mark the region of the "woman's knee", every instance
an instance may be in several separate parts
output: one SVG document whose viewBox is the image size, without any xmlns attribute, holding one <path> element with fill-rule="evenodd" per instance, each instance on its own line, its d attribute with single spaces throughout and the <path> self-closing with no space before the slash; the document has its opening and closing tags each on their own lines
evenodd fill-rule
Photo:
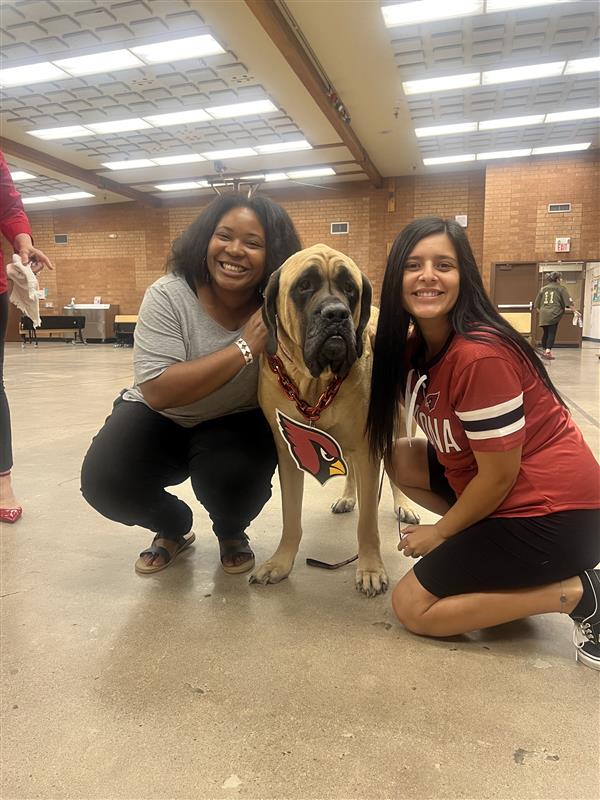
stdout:
<svg viewBox="0 0 600 800">
<path fill-rule="evenodd" d="M 406 629 L 413 633 L 420 635 L 432 635 L 426 617 L 426 613 L 439 598 L 431 594 L 420 584 L 412 569 L 395 587 L 392 594 L 392 607 L 399 620 Z"/>
</svg>

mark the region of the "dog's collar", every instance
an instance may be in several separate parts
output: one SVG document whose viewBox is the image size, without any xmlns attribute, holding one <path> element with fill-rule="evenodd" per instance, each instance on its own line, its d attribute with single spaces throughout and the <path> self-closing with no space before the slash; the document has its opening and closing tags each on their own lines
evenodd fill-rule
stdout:
<svg viewBox="0 0 600 800">
<path fill-rule="evenodd" d="M 298 389 L 286 372 L 283 364 L 280 358 L 276 355 L 267 358 L 270 369 L 274 372 L 283 391 L 289 399 L 293 401 L 298 411 L 311 423 L 318 421 L 322 412 L 331 404 L 337 393 L 344 379 L 343 377 L 335 376 L 321 395 L 315 405 L 311 406 L 304 400 L 300 398 Z"/>
</svg>

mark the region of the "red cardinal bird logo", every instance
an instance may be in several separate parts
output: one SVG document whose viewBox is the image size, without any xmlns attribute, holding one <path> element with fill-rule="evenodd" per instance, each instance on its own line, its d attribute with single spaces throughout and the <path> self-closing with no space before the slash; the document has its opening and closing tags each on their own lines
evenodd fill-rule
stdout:
<svg viewBox="0 0 600 800">
<path fill-rule="evenodd" d="M 317 428 L 294 421 L 277 409 L 276 412 L 279 429 L 298 468 L 312 475 L 323 485 L 332 477 L 347 474 L 348 470 L 340 445 L 331 435 Z"/>
</svg>

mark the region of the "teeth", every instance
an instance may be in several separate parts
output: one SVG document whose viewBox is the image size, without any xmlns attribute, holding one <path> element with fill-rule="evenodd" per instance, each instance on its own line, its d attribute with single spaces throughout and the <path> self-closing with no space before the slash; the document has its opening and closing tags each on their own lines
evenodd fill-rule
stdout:
<svg viewBox="0 0 600 800">
<path fill-rule="evenodd" d="M 221 267 L 227 271 L 236 272 L 236 273 L 240 273 L 245 271 L 243 267 L 236 265 L 223 262 L 221 262 Z"/>
<path fill-rule="evenodd" d="M 418 292 L 416 293 L 418 297 L 435 297 L 439 296 L 442 292 L 434 291 L 431 291 L 427 292 Z"/>
</svg>

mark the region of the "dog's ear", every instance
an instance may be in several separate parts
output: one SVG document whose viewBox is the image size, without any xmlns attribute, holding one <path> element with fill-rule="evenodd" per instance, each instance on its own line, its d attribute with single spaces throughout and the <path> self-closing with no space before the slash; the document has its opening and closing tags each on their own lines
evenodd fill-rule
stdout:
<svg viewBox="0 0 600 800">
<path fill-rule="evenodd" d="M 361 358 L 363 350 L 363 344 L 362 339 L 365 328 L 369 320 L 371 313 L 372 287 L 366 275 L 362 274 L 362 290 L 359 322 L 356 331 L 356 344 L 357 356 Z"/>
<path fill-rule="evenodd" d="M 267 343 L 265 349 L 268 356 L 275 355 L 277 348 L 277 315 L 276 306 L 279 289 L 280 271 L 276 270 L 269 278 L 265 291 L 265 299 L 262 311 L 263 320 L 267 328 L 268 332 Z"/>
</svg>

